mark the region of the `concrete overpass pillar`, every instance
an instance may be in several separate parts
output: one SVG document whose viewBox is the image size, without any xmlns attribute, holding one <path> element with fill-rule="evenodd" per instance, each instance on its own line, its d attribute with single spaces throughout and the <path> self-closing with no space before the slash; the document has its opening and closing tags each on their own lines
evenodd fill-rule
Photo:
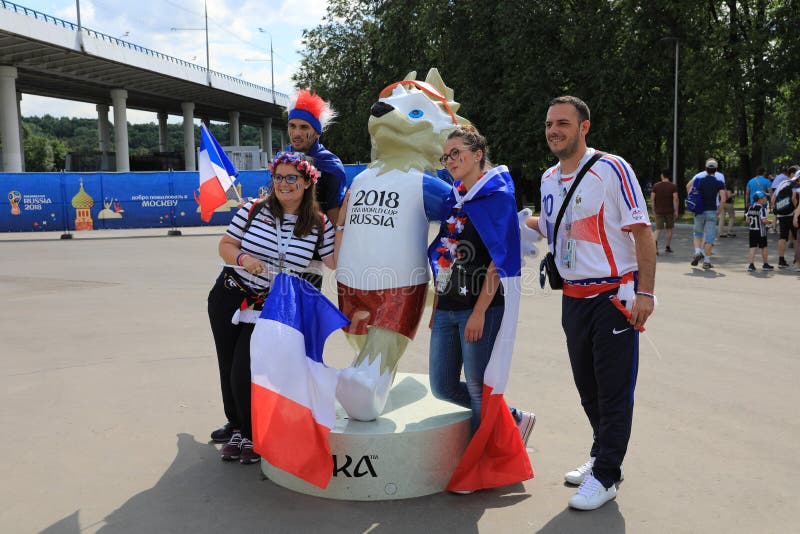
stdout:
<svg viewBox="0 0 800 534">
<path fill-rule="evenodd" d="M 280 150 L 283 150 L 287 143 L 286 140 L 286 132 L 282 130 L 281 129 L 280 136 Z"/>
<path fill-rule="evenodd" d="M 0 66 L 0 139 L 3 145 L 3 172 L 23 172 L 23 164 L 22 145 L 20 141 L 18 104 L 16 86 L 17 68 L 9 66 Z"/>
<path fill-rule="evenodd" d="M 229 114 L 229 139 L 231 146 L 240 146 L 240 125 L 239 121 L 240 113 L 237 111 L 230 111 Z"/>
<path fill-rule="evenodd" d="M 116 151 L 116 172 L 130 172 L 128 138 L 126 108 L 127 91 L 123 89 L 112 89 L 111 92 L 112 105 L 114 109 L 115 153 Z"/>
<path fill-rule="evenodd" d="M 22 172 L 26 172 L 26 165 L 24 149 L 24 132 L 21 109 L 22 94 L 17 92 L 17 111 L 19 132 L 20 146 L 22 147 L 22 151 L 21 155 L 22 159 Z"/>
<path fill-rule="evenodd" d="M 159 132 L 159 152 L 167 152 L 168 146 L 168 135 L 167 120 L 168 114 L 165 112 L 159 112 L 157 113 Z"/>
<path fill-rule="evenodd" d="M 110 133 L 110 124 L 108 118 L 109 105 L 104 104 L 99 104 L 95 106 L 98 113 L 98 125 L 99 147 L 101 154 L 100 170 L 107 171 L 110 167 L 108 163 L 108 154 L 111 150 Z"/>
<path fill-rule="evenodd" d="M 273 157 L 272 144 L 272 118 L 265 118 L 263 126 L 261 130 L 261 137 L 262 151 L 267 154 L 267 158 L 271 161 Z"/>
<path fill-rule="evenodd" d="M 190 171 L 197 171 L 195 150 L 193 114 L 194 110 L 194 102 L 183 102 L 181 105 L 183 113 L 184 154 L 185 160 L 185 170 Z"/>
</svg>

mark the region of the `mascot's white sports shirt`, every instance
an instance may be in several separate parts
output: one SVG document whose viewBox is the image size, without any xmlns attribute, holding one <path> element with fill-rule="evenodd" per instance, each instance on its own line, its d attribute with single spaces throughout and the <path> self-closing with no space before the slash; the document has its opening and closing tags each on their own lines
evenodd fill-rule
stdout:
<svg viewBox="0 0 800 534">
<path fill-rule="evenodd" d="M 413 169 L 407 172 L 399 170 L 390 170 L 378 175 L 376 169 L 368 168 L 357 176 L 352 183 L 341 247 L 337 261 L 336 280 L 346 286 L 361 290 L 379 290 L 423 284 L 431 280 L 427 258 L 428 218 L 437 219 L 441 217 L 444 200 L 451 188 L 448 184 Z"/>
<path fill-rule="evenodd" d="M 540 232 L 547 236 L 550 250 L 554 252 L 559 271 L 565 280 L 574 281 L 617 277 L 637 269 L 635 246 L 629 231 L 632 224 L 650 224 L 644 197 L 635 174 L 627 162 L 618 156 L 607 154 L 600 158 L 584 176 L 565 211 L 557 236 L 558 243 L 552 244 L 553 227 L 563 201 L 579 170 L 596 150 L 588 148 L 577 168 L 571 175 L 562 176 L 559 165 L 553 166 L 544 173 L 541 180 L 542 212 L 539 222 Z"/>
</svg>

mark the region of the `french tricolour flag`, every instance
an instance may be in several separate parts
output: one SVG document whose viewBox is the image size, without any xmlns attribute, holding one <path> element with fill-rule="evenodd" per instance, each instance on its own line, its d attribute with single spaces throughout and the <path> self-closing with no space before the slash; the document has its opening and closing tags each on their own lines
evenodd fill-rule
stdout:
<svg viewBox="0 0 800 534">
<path fill-rule="evenodd" d="M 499 331 L 485 372 L 480 425 L 472 438 L 447 486 L 447 490 L 476 490 L 508 485 L 532 478 L 533 472 L 528 455 L 513 417 L 504 399 L 504 394 L 509 375 L 518 319 L 521 285 L 521 244 L 513 181 L 506 166 L 499 166 L 487 172 L 473 187 L 464 199 L 463 210 L 472 222 L 485 244 L 498 271 L 504 292 L 504 313 Z M 452 197 L 448 200 L 454 203 L 458 198 Z"/>
<path fill-rule="evenodd" d="M 326 488 L 333 473 L 333 463 L 327 436 L 335 422 L 335 394 L 338 370 L 324 365 L 322 352 L 325 341 L 332 332 L 348 324 L 348 319 L 310 283 L 298 277 L 280 273 L 274 280 L 251 338 L 252 426 L 254 449 L 269 463 L 319 487 Z"/>
<path fill-rule="evenodd" d="M 235 177 L 240 174 L 211 133 L 207 128 L 205 124 L 201 124 L 201 135 L 198 167 L 199 165 L 199 180 L 200 184 L 199 195 L 196 199 L 201 208 L 201 217 L 203 221 L 209 222 L 215 209 L 228 201 L 226 193 L 234 184 Z"/>
</svg>

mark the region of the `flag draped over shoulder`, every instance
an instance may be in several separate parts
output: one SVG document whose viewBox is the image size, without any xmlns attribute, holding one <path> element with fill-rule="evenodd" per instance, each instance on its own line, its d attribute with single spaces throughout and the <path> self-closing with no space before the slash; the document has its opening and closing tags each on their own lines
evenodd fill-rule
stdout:
<svg viewBox="0 0 800 534">
<path fill-rule="evenodd" d="M 500 328 L 485 372 L 480 425 L 467 447 L 447 487 L 448 490 L 475 490 L 502 486 L 527 480 L 533 477 L 533 471 L 516 423 L 504 399 L 504 393 L 508 380 L 518 320 L 521 283 L 521 245 L 513 181 L 506 166 L 499 166 L 487 172 L 467 195 L 471 198 L 463 204 L 462 210 L 471 220 L 487 248 L 499 274 L 504 292 L 504 312 Z M 457 203 L 454 192 L 447 200 L 451 207 Z"/>
<path fill-rule="evenodd" d="M 201 208 L 201 220 L 209 222 L 215 209 L 227 202 L 227 191 L 233 186 L 235 178 L 239 173 L 219 144 L 205 125 L 201 123 L 201 137 L 198 163 L 200 188 L 199 195 L 196 199 Z"/>
<path fill-rule="evenodd" d="M 348 319 L 310 283 L 298 277 L 280 273 L 274 280 L 251 338 L 251 381 L 252 425 L 254 449 L 269 463 L 321 488 L 327 487 L 333 472 L 333 463 L 327 436 L 336 421 L 335 409 L 336 369 L 325 365 L 321 356 L 325 341 L 331 333 L 349 323 Z"/>
</svg>

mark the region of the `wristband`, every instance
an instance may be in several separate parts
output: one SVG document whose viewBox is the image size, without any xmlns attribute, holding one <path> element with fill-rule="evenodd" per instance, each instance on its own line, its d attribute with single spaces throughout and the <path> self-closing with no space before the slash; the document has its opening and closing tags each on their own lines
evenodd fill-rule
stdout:
<svg viewBox="0 0 800 534">
<path fill-rule="evenodd" d="M 640 291 L 636 291 L 635 294 L 640 296 L 644 296 L 652 299 L 655 300 L 655 298 L 656 298 L 654 294 Z"/>
<path fill-rule="evenodd" d="M 338 231 L 343 231 L 345 227 L 344 225 L 338 225 L 338 223 L 335 227 L 335 230 Z"/>
<path fill-rule="evenodd" d="M 240 252 L 237 256 L 235 262 L 236 265 L 241 266 L 242 266 L 241 259 L 244 256 L 248 255 L 248 254 L 244 252 Z"/>
</svg>

